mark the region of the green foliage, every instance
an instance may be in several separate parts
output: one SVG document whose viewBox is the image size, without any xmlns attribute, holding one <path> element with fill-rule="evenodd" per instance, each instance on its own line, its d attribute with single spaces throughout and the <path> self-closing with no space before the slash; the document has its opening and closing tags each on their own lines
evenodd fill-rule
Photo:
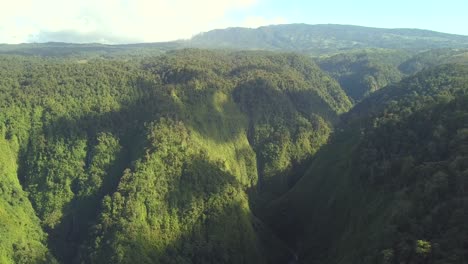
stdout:
<svg viewBox="0 0 468 264">
<path fill-rule="evenodd" d="M 297 244 L 304 262 L 343 263 L 462 263 L 466 261 L 467 252 L 465 247 L 468 231 L 463 223 L 467 221 L 466 214 L 466 172 L 468 161 L 466 129 L 468 113 L 468 67 L 459 65 L 446 65 L 431 70 L 427 70 L 375 93 L 354 108 L 344 119 L 344 123 L 333 137 L 330 143 L 317 154 L 308 171 L 287 195 L 271 204 L 264 214 L 271 224 L 285 239 Z"/>
<path fill-rule="evenodd" d="M 338 81 L 346 93 L 354 102 L 358 102 L 374 92 L 388 85 L 393 84 L 399 81 L 404 77 L 418 72 L 422 70 L 449 63 L 468 64 L 468 54 L 466 49 L 432 49 L 428 51 L 424 51 L 413 55 L 409 52 L 401 49 L 392 50 L 386 49 L 365 49 L 363 50 L 353 50 L 329 56 L 323 56 L 316 58 L 320 67 Z"/>
<path fill-rule="evenodd" d="M 42 260 L 48 256 L 41 228 L 48 233 L 48 248 L 61 263 L 266 263 L 285 262 L 290 258 L 288 250 L 252 212 L 252 207 L 281 195 L 296 181 L 302 164 L 311 159 L 320 146 L 326 142 L 338 115 L 348 110 L 352 104 L 335 81 L 322 72 L 310 59 L 292 54 L 276 54 L 265 52 L 230 52 L 195 50 L 180 50 L 158 57 L 141 56 L 126 60 L 89 56 L 85 62 L 74 55 L 67 57 L 44 57 L 0 56 L 0 125 L 6 141 L 15 143 L 17 157 L 4 162 L 16 168 L 10 175 L 17 183 L 6 184 L 27 191 L 21 196 L 34 207 L 24 214 L 34 220 L 37 236 L 31 235 L 30 243 L 37 241 L 36 248 L 21 245 L 22 250 L 14 250 L 19 258 L 31 259 L 36 256 Z M 13 225 L 5 232 L 13 237 L 17 227 Z M 11 262 L 6 250 L 2 255 Z"/>
<path fill-rule="evenodd" d="M 19 146 L 16 139 L 10 140 L 5 140 L 3 134 L 0 139 L 0 220 L 0 262 L 5 264 L 22 263 L 53 263 L 53 259 L 50 255 L 46 246 L 46 236 L 41 228 L 39 220 L 36 216 L 25 192 L 23 191 L 16 175 L 17 171 L 16 159 Z"/>
<path fill-rule="evenodd" d="M 183 46 L 179 42 L 158 43 L 148 43 L 120 45 L 107 45 L 95 43 L 80 44 L 57 42 L 48 42 L 46 43 L 25 43 L 13 45 L 5 44 L 0 44 L 0 54 L 13 54 L 27 56 L 33 56 L 52 57 L 74 59 L 78 63 L 87 63 L 89 59 L 100 58 L 120 58 L 125 57 L 138 59 L 143 56 L 153 56 L 156 54 L 161 54 L 168 50 L 176 49 Z"/>
<path fill-rule="evenodd" d="M 155 55 L 163 54 L 168 51 L 187 48 L 204 48 L 247 50 L 264 50 L 290 52 L 296 52 L 315 56 L 330 55 L 351 51 L 357 51 L 365 49 L 389 49 L 410 51 L 416 53 L 436 49 L 456 49 L 468 47 L 468 37 L 417 29 L 391 29 L 373 28 L 345 25 L 323 25 L 289 24 L 260 27 L 256 29 L 244 28 L 235 28 L 219 29 L 199 34 L 188 40 L 154 43 L 145 43 L 125 45 L 106 45 L 93 43 L 85 44 L 62 43 L 58 42 L 21 44 L 16 45 L 0 44 L 0 54 L 65 58 L 84 64 L 96 58 L 138 60 L 142 57 L 151 57 Z M 412 69 L 419 68 L 421 64 L 416 60 L 404 68 L 416 73 Z M 424 63 L 430 62 L 424 59 Z"/>
<path fill-rule="evenodd" d="M 427 256 L 431 251 L 431 243 L 427 241 L 421 240 L 417 240 L 416 243 L 416 247 L 415 252 L 420 255 Z"/>
<path fill-rule="evenodd" d="M 468 49 L 434 49 L 428 51 L 422 52 L 414 56 L 410 59 L 406 61 L 399 66 L 400 71 L 406 74 L 413 74 L 420 71 L 424 69 L 428 69 L 435 66 L 443 64 L 453 63 L 457 63 L 468 64 Z"/>
<path fill-rule="evenodd" d="M 400 81 L 403 75 L 397 67 L 409 57 L 407 53 L 399 50 L 364 50 L 364 51 L 344 53 L 328 57 L 318 59 L 319 66 L 325 71 L 330 73 L 334 78 L 338 80 L 343 89 L 349 97 L 358 102 L 365 97 L 379 89 L 384 87 L 389 84 Z"/>
<path fill-rule="evenodd" d="M 204 150 L 204 146 L 192 141 L 188 131 L 183 124 L 163 119 L 159 122 L 149 126 L 148 143 L 145 156 L 136 163 L 134 170 L 126 170 L 115 193 L 110 198 L 106 198 L 100 222 L 96 227 L 97 236 L 94 248 L 91 249 L 91 263 L 133 263 L 137 260 L 141 263 L 191 263 L 222 263 L 234 261 L 241 263 L 261 262 L 263 257 L 259 254 L 258 243 L 250 221 L 247 199 L 234 176 L 223 170 L 219 160 L 210 162 L 209 150 Z M 170 260 L 171 255 L 177 256 L 177 260 Z M 127 245 L 131 245 L 131 250 L 127 249 Z"/>
<path fill-rule="evenodd" d="M 468 37 L 415 29 L 388 29 L 370 28 L 357 26 L 325 24 L 321 25 L 293 24 L 260 27 L 256 29 L 242 28 L 233 28 L 213 30 L 193 37 L 188 44 L 199 47 L 242 49 L 254 49 L 292 51 L 316 55 L 331 54 L 348 50 L 371 48 L 400 49 L 412 51 L 423 51 L 436 48 L 458 48 L 467 47 Z"/>
<path fill-rule="evenodd" d="M 409 56 L 404 52 L 385 50 L 366 50 L 319 59 L 321 66 L 333 75 L 324 74 L 309 58 L 298 55 L 266 52 L 233 52 L 184 49 L 153 57 L 144 51 L 134 53 L 124 48 L 104 54 L 109 47 L 86 45 L 76 54 L 60 48 L 67 44 L 49 44 L 58 49 L 55 54 L 46 44 L 36 44 L 46 57 L 0 56 L 0 263 L 57 263 L 104 263 L 285 263 L 298 256 L 303 263 L 464 263 L 467 258 L 466 199 L 468 152 L 468 69 L 461 65 L 447 65 L 424 71 L 385 88 L 379 89 L 404 77 L 396 68 Z M 333 77 L 346 86 L 345 79 L 350 76 L 359 83 L 345 91 L 356 100 L 362 100 L 349 113 L 351 102 Z M 415 32 L 399 30 L 399 34 L 408 37 Z M 425 32 L 425 38 L 435 33 Z"/>
</svg>

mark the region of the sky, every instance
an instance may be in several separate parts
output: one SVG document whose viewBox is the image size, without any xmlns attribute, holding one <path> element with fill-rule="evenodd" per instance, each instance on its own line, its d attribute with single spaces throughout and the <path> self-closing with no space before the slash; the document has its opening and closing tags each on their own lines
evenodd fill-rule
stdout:
<svg viewBox="0 0 468 264">
<path fill-rule="evenodd" d="M 62 42 L 85 43 L 94 42 L 112 44 L 167 41 L 181 39 L 187 39 L 199 33 L 213 29 L 238 26 L 254 28 L 267 25 L 293 23 L 322 24 L 345 24 L 389 28 L 419 28 L 457 34 L 468 35 L 468 0 L 394 0 L 390 1 L 368 0 L 161 0 L 0 0 L 0 43 L 17 43 L 57 41 Z"/>
</svg>

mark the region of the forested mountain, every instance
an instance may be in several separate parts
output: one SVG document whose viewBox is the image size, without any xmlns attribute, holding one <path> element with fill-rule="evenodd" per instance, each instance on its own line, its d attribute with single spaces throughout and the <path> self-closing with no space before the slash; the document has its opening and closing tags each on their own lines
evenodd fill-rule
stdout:
<svg viewBox="0 0 468 264">
<path fill-rule="evenodd" d="M 301 167 L 327 140 L 339 114 L 347 111 L 351 104 L 340 86 L 307 58 L 296 55 L 255 52 L 239 52 L 229 53 L 198 50 L 180 50 L 163 56 L 130 61 L 94 59 L 88 60 L 11 56 L 0 56 L 0 102 L 1 160 L 1 231 L 0 243 L 2 263 L 52 263 L 56 260 L 61 263 L 285 263 L 291 256 L 287 248 L 251 211 L 286 192 L 295 181 Z"/>
<path fill-rule="evenodd" d="M 149 56 L 153 56 L 172 50 L 184 47 L 179 42 L 175 41 L 173 42 L 149 43 L 118 45 L 108 45 L 96 43 L 81 44 L 57 42 L 39 43 L 26 43 L 13 45 L 9 44 L 0 44 L 0 54 L 11 55 L 33 56 L 50 57 L 57 57 L 62 58 L 64 57 L 83 58 L 87 59 L 99 57 L 104 58 L 120 58 L 124 57 L 127 59 L 134 57 Z"/>
<path fill-rule="evenodd" d="M 180 40 L 168 42 L 119 45 L 105 45 L 96 43 L 78 44 L 53 42 L 47 43 L 35 43 L 14 45 L 0 44 L 0 54 L 34 55 L 45 56 L 87 56 L 112 57 L 150 55 L 176 49 L 191 48 L 207 48 L 239 50 L 264 50 L 290 52 L 295 52 L 315 56 L 371 49 L 385 49 L 398 50 L 413 53 L 417 53 L 434 49 L 449 49 L 468 48 L 468 36 L 456 35 L 417 29 L 387 29 L 356 26 L 327 24 L 321 25 L 295 24 L 286 24 L 260 27 L 256 29 L 246 28 L 231 28 L 214 30 L 199 34 L 187 40 Z"/>
<path fill-rule="evenodd" d="M 338 81 L 345 92 L 353 101 L 357 102 L 379 89 L 396 82 L 400 81 L 405 75 L 399 70 L 399 66 L 403 63 L 412 58 L 408 53 L 401 50 L 372 49 L 341 53 L 331 56 L 316 58 L 317 62 L 321 69 L 329 73 Z"/>
<path fill-rule="evenodd" d="M 421 70 L 443 64 L 455 63 L 462 64 L 468 64 L 468 49 L 435 49 L 416 54 L 408 60 L 399 65 L 399 69 L 402 73 L 407 74 L 413 74 Z"/>
<path fill-rule="evenodd" d="M 260 27 L 256 29 L 244 28 L 233 28 L 213 30 L 193 37 L 189 42 L 192 46 L 216 48 L 251 49 L 259 49 L 293 51 L 315 55 L 356 49 L 373 48 L 400 49 L 415 52 L 438 48 L 457 48 L 468 47 L 468 36 L 454 35 L 418 29 L 386 29 L 355 26 L 326 24 L 322 25 L 293 24 Z"/>
<path fill-rule="evenodd" d="M 465 224 L 468 219 L 468 67 L 459 65 L 444 65 L 421 73 L 378 91 L 359 104 L 344 117 L 344 121 L 329 143 L 320 150 L 307 172 L 290 192 L 272 203 L 264 213 L 264 217 L 278 234 L 295 246 L 303 263 L 465 263 L 468 259 L 468 228 Z"/>
<path fill-rule="evenodd" d="M 0 264 L 27 263 L 178 263 L 425 263 L 466 263 L 468 259 L 467 197 L 468 157 L 468 37 L 411 29 L 382 29 L 335 25 L 298 25 L 265 26 L 257 29 L 235 28 L 211 31 L 187 40 L 164 43 L 117 45 L 57 43 L 0 45 Z M 192 49 L 187 47 L 217 48 L 216 50 Z"/>
<path fill-rule="evenodd" d="M 242 28 L 231 28 L 214 30 L 194 36 L 192 39 L 168 42 L 119 45 L 105 45 L 97 43 L 78 44 L 54 42 L 46 43 L 35 43 L 14 45 L 0 44 L 0 54 L 80 59 L 84 61 L 96 58 L 128 60 L 139 60 L 143 57 L 150 57 L 170 51 L 187 48 L 213 48 L 223 50 L 265 50 L 285 52 L 295 52 L 311 56 L 321 68 L 337 80 L 353 102 L 358 102 L 371 93 L 389 84 L 397 82 L 406 76 L 414 74 L 423 69 L 449 63 L 468 63 L 468 36 L 454 35 L 424 30 L 410 29 L 383 29 L 344 25 L 323 25 L 290 24 L 261 27 L 256 29 Z"/>
<path fill-rule="evenodd" d="M 314 58 L 320 67 L 338 81 L 345 92 L 354 102 L 358 102 L 372 93 L 390 84 L 396 83 L 406 76 L 409 76 L 423 70 L 440 65 L 454 63 L 468 65 L 468 49 L 437 49 L 426 51 L 412 55 L 406 51 L 397 49 L 364 49 L 339 53 L 335 55 L 327 56 L 322 56 Z"/>
</svg>

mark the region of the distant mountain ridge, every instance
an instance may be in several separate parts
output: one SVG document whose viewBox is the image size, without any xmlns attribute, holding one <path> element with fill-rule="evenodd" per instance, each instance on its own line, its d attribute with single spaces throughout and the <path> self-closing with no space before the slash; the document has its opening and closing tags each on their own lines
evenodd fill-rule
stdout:
<svg viewBox="0 0 468 264">
<path fill-rule="evenodd" d="M 46 43 L 35 43 L 12 45 L 0 44 L 0 54 L 18 54 L 25 55 L 58 56 L 68 55 L 79 56 L 91 54 L 101 56 L 113 56 L 143 54 L 155 54 L 169 50 L 185 48 L 204 48 L 250 50 L 265 50 L 298 52 L 316 56 L 370 48 L 401 49 L 415 53 L 432 49 L 451 48 L 468 48 L 468 36 L 458 35 L 418 29 L 386 29 L 347 25 L 325 24 L 314 25 L 304 24 L 285 24 L 260 27 L 255 29 L 237 27 L 213 30 L 199 34 L 188 40 L 180 40 L 168 42 L 127 44 L 123 45 L 105 45 L 96 43 L 78 44 L 54 42 Z"/>
<path fill-rule="evenodd" d="M 0 46 L 0 217 L 0 264 L 66 264 L 70 263 L 155 264 L 291 263 L 328 264 L 443 264 L 467 263 L 468 257 L 468 68 L 468 49 L 463 36 L 411 29 L 392 30 L 334 25 L 285 25 L 253 29 L 232 29 L 206 33 L 187 41 L 115 45 L 50 42 Z M 204 45 L 196 40 L 212 33 L 217 37 L 224 34 L 240 45 L 208 38 Z"/>
<path fill-rule="evenodd" d="M 315 25 L 301 24 L 285 24 L 260 27 L 255 29 L 245 28 L 231 28 L 214 30 L 194 36 L 190 41 L 191 45 L 199 47 L 224 48 L 263 49 L 297 51 L 314 54 L 330 53 L 353 49 L 372 48 L 378 48 L 405 49 L 413 51 L 419 51 L 436 48 L 455 48 L 468 47 L 468 36 L 456 35 L 420 29 L 388 29 L 346 25 L 326 24 Z"/>
</svg>

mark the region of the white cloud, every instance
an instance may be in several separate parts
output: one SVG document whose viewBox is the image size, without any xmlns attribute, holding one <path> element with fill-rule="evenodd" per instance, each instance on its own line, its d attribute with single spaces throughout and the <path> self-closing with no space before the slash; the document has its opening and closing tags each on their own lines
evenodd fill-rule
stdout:
<svg viewBox="0 0 468 264">
<path fill-rule="evenodd" d="M 242 25 L 244 27 L 253 28 L 257 28 L 263 26 L 272 25 L 283 24 L 287 23 L 285 19 L 281 17 L 271 18 L 273 19 L 268 19 L 264 17 L 258 16 L 250 16 L 245 19 Z"/>
<path fill-rule="evenodd" d="M 188 38 L 197 33 L 211 29 L 218 21 L 222 21 L 228 12 L 247 9 L 255 5 L 257 0 L 119 0 L 2 0 L 0 11 L 0 43 L 40 42 L 51 41 L 90 42 L 118 43 L 168 41 L 183 38 Z"/>
</svg>

